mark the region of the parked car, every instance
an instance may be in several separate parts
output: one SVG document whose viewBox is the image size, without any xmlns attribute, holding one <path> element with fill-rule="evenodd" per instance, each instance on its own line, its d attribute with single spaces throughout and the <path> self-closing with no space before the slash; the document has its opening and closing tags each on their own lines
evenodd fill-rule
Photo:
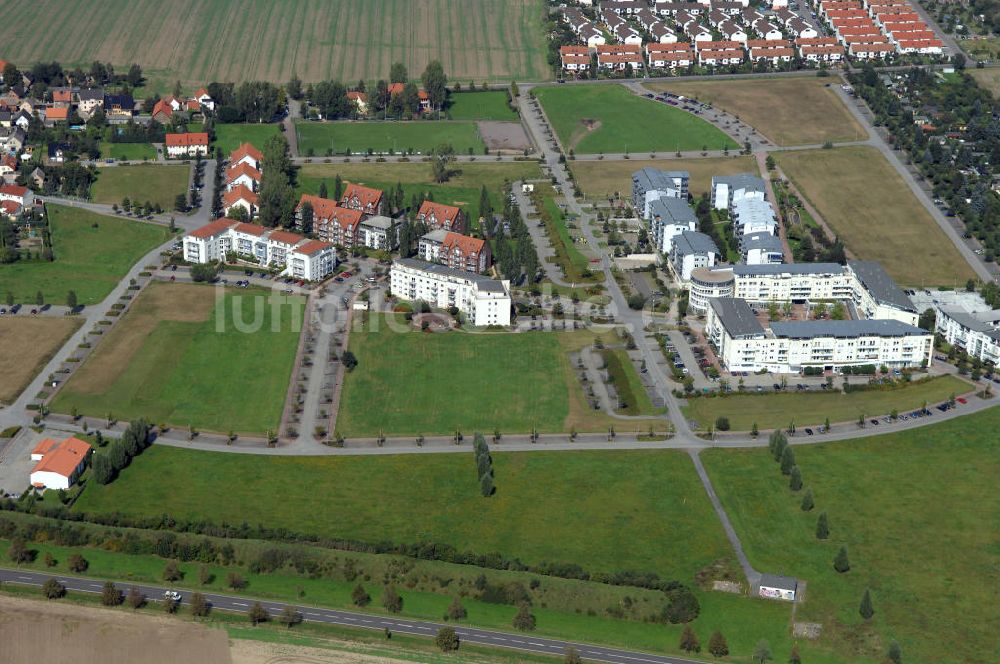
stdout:
<svg viewBox="0 0 1000 664">
<path fill-rule="evenodd" d="M 164 591 L 164 599 L 173 601 L 177 602 L 181 601 L 182 597 L 178 591 L 170 590 Z"/>
</svg>

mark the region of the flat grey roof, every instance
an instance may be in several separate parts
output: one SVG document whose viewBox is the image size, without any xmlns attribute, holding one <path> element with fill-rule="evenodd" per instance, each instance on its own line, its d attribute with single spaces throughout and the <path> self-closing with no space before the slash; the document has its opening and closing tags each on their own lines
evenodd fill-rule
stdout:
<svg viewBox="0 0 1000 664">
<path fill-rule="evenodd" d="M 712 181 L 713 190 L 717 184 L 724 184 L 736 189 L 742 188 L 757 191 L 765 191 L 765 183 L 763 179 L 748 172 L 729 176 L 713 176 Z"/>
<path fill-rule="evenodd" d="M 743 252 L 749 251 L 751 249 L 760 249 L 783 252 L 783 246 L 779 237 L 769 233 L 763 232 L 755 232 L 743 236 L 740 240 L 740 245 Z"/>
<path fill-rule="evenodd" d="M 424 235 L 419 239 L 426 239 L 437 242 L 443 242 L 447 235 L 449 231 L 442 229 L 438 229 L 429 232 Z"/>
<path fill-rule="evenodd" d="M 687 201 L 681 198 L 667 197 L 662 197 L 655 200 L 650 203 L 650 217 L 658 217 L 672 224 L 685 225 L 693 224 L 697 225 L 698 221 L 696 216 Z"/>
<path fill-rule="evenodd" d="M 365 225 L 383 230 L 387 230 L 397 223 L 396 220 L 382 215 L 377 215 L 368 218 L 362 221 L 360 225 Z"/>
<path fill-rule="evenodd" d="M 914 326 L 892 319 L 863 319 L 861 320 L 849 320 L 793 321 L 771 323 L 770 328 L 775 337 L 794 338 L 809 338 L 826 337 L 849 338 L 864 336 L 898 337 L 908 335 L 926 335 L 931 333 Z"/>
<path fill-rule="evenodd" d="M 674 179 L 689 180 L 689 171 L 666 171 L 650 167 L 646 167 L 633 173 L 632 176 L 633 183 L 637 184 L 645 190 L 652 190 L 664 188 L 675 189 Z"/>
<path fill-rule="evenodd" d="M 673 241 L 673 249 L 680 255 L 687 255 L 703 253 L 713 253 L 718 254 L 719 250 L 711 237 L 703 233 L 695 231 L 684 231 L 679 235 L 674 237 Z"/>
<path fill-rule="evenodd" d="M 760 586 L 792 591 L 797 591 L 797 579 L 791 577 L 768 574 L 761 574 Z"/>
<path fill-rule="evenodd" d="M 734 273 L 738 276 L 771 275 L 789 274 L 794 275 L 821 274 L 830 274 L 834 275 L 843 274 L 845 268 L 837 263 L 795 263 L 793 264 L 769 265 L 737 265 L 733 267 Z"/>
<path fill-rule="evenodd" d="M 906 311 L 916 312 L 916 309 L 909 297 L 901 290 L 878 262 L 872 261 L 848 261 L 848 266 L 854 271 L 858 278 L 875 300 L 881 304 L 891 305 Z"/>
<path fill-rule="evenodd" d="M 501 282 L 486 276 L 463 270 L 452 268 L 439 264 L 411 258 L 400 258 L 393 262 L 402 266 L 425 271 L 436 275 L 452 277 L 478 283 L 480 290 L 496 292 L 505 292 L 506 290 Z"/>
<path fill-rule="evenodd" d="M 738 298 L 712 298 L 709 302 L 723 326 L 731 337 L 763 336 L 764 329 L 745 300 Z"/>
</svg>

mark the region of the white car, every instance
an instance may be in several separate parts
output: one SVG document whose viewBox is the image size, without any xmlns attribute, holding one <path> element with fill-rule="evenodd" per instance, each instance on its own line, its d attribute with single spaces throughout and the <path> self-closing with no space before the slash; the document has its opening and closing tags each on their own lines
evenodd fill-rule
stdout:
<svg viewBox="0 0 1000 664">
<path fill-rule="evenodd" d="M 180 593 L 176 591 L 172 590 L 168 590 L 164 592 L 164 600 L 171 600 L 177 602 L 181 601 L 182 597 Z"/>
</svg>

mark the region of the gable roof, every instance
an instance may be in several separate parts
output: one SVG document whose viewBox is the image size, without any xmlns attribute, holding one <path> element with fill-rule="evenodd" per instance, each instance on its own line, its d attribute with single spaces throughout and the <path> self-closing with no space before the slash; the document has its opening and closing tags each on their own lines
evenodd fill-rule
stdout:
<svg viewBox="0 0 1000 664">
<path fill-rule="evenodd" d="M 485 240 L 453 232 L 447 232 L 442 243 L 442 248 L 448 251 L 458 250 L 464 255 L 468 255 L 472 253 L 481 254 L 485 246 Z"/>
<path fill-rule="evenodd" d="M 308 194 L 302 194 L 296 209 L 301 209 L 302 206 L 308 203 L 312 206 L 313 210 L 314 219 L 330 219 L 334 217 L 338 208 L 337 201 Z"/>
<path fill-rule="evenodd" d="M 318 240 L 311 240 L 297 247 L 292 251 L 305 255 L 312 255 L 321 251 L 333 248 L 334 244 Z"/>
<path fill-rule="evenodd" d="M 377 206 L 381 201 L 383 194 L 382 190 L 367 187 L 350 182 L 347 186 L 341 199 L 341 204 L 348 202 L 357 197 L 360 204 L 364 206 Z"/>
<path fill-rule="evenodd" d="M 165 137 L 165 145 L 169 147 L 183 147 L 197 145 L 203 145 L 207 146 L 209 142 L 208 134 L 204 132 L 195 132 L 191 133 L 168 133 Z"/>
<path fill-rule="evenodd" d="M 258 163 L 262 162 L 264 156 L 253 144 L 246 142 L 241 144 L 238 148 L 231 153 L 230 158 L 230 163 L 235 163 L 248 156 Z"/>
<path fill-rule="evenodd" d="M 238 223 L 235 219 L 219 218 L 189 233 L 190 236 L 201 239 L 209 238 L 221 234 L 234 226 Z"/>
<path fill-rule="evenodd" d="M 155 103 L 151 113 L 153 117 L 160 114 L 163 114 L 170 118 L 173 114 L 173 108 L 166 100 L 160 99 Z"/>
<path fill-rule="evenodd" d="M 244 185 L 241 184 L 226 192 L 223 196 L 223 205 L 228 208 L 241 200 L 246 201 L 256 206 L 258 203 L 258 198 L 257 194 Z"/>
<path fill-rule="evenodd" d="M 424 218 L 429 216 L 433 216 L 439 220 L 445 220 L 454 221 L 461 213 L 460 208 L 453 206 L 425 200 L 419 209 L 417 216 L 419 218 Z"/>
<path fill-rule="evenodd" d="M 45 110 L 45 116 L 47 120 L 67 120 L 70 108 L 66 107 L 51 107 Z"/>
<path fill-rule="evenodd" d="M 226 182 L 230 183 L 235 180 L 244 175 L 249 176 L 253 181 L 260 182 L 262 175 L 258 170 L 245 162 L 241 162 L 227 169 L 226 174 Z"/>
<path fill-rule="evenodd" d="M 4 184 L 0 186 L 0 194 L 24 198 L 28 191 L 27 187 L 14 184 Z"/>
<path fill-rule="evenodd" d="M 72 476 L 74 472 L 86 458 L 92 448 L 90 444 L 74 437 L 70 437 L 60 443 L 53 449 L 47 452 L 31 472 L 49 472 L 66 477 Z"/>
</svg>

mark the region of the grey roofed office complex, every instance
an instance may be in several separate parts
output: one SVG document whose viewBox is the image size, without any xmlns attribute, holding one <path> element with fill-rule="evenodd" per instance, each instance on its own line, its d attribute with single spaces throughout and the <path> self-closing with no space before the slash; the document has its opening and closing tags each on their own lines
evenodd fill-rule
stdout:
<svg viewBox="0 0 1000 664">
<path fill-rule="evenodd" d="M 708 253 L 718 254 L 719 250 L 714 241 L 711 237 L 703 233 L 695 231 L 685 231 L 674 238 L 673 243 L 674 251 L 680 256 Z"/>
<path fill-rule="evenodd" d="M 802 339 L 824 337 L 852 338 L 862 336 L 872 336 L 893 337 L 911 335 L 924 335 L 929 333 L 917 327 L 899 321 L 888 319 L 863 319 L 859 320 L 799 321 L 773 322 L 769 327 L 775 337 Z"/>
<path fill-rule="evenodd" d="M 854 272 L 861 283 L 878 303 L 893 306 L 906 311 L 916 312 L 916 309 L 909 297 L 901 290 L 877 261 L 848 261 L 848 265 Z"/>
<path fill-rule="evenodd" d="M 420 270 L 443 276 L 464 280 L 477 283 L 482 291 L 505 292 L 506 290 L 501 282 L 491 278 L 464 270 L 452 268 L 439 264 L 411 258 L 401 258 L 393 262 L 402 266 Z"/>
<path fill-rule="evenodd" d="M 733 338 L 763 336 L 765 331 L 753 311 L 744 299 L 738 298 L 714 298 L 708 301 L 728 334 Z"/>
<path fill-rule="evenodd" d="M 650 203 L 650 217 L 654 219 L 659 217 L 660 223 L 668 225 L 681 225 L 688 226 L 692 224 L 697 225 L 698 220 L 687 201 L 681 198 L 665 197 L 656 200 Z"/>
</svg>

